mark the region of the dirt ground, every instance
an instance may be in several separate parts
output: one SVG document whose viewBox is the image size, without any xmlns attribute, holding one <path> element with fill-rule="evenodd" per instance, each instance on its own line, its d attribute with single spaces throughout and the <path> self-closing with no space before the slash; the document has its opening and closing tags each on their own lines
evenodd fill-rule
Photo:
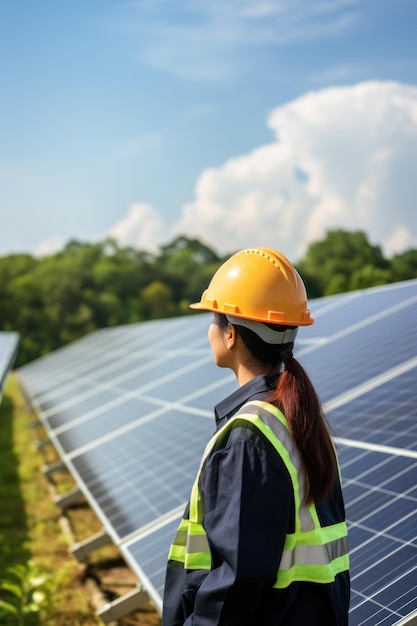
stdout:
<svg viewBox="0 0 417 626">
<path fill-rule="evenodd" d="M 94 613 L 108 603 L 134 590 L 141 582 L 126 564 L 115 546 L 111 544 L 89 554 L 85 562 L 79 564 L 79 584 L 83 586 L 89 595 L 89 603 Z M 69 507 L 63 511 L 60 517 L 60 525 L 69 547 L 77 542 L 85 539 L 100 531 L 102 527 L 94 512 L 87 503 L 82 501 Z M 108 622 L 108 626 L 160 626 L 161 618 L 152 601 L 148 601 L 137 610 L 114 621 Z M 50 492 L 53 497 L 57 490 L 56 479 L 48 479 Z M 68 559 L 76 559 L 73 555 L 69 554 Z"/>
</svg>

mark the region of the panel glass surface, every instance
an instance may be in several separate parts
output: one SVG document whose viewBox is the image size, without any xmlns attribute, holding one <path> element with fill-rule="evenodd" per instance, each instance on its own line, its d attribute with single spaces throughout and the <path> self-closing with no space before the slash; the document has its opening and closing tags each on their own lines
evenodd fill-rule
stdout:
<svg viewBox="0 0 417 626">
<path fill-rule="evenodd" d="M 144 573 L 158 595 L 162 598 L 165 582 L 166 565 L 169 549 L 180 522 L 180 517 L 162 526 L 153 532 L 123 548 L 123 551 L 127 553 L 129 561 L 140 565 L 140 571 L 135 570 L 139 577 Z"/>
<path fill-rule="evenodd" d="M 103 407 L 115 401 L 115 398 L 121 397 L 111 389 L 93 388 L 89 386 L 84 388 L 84 393 L 72 395 L 65 401 L 58 405 L 54 404 L 46 404 L 44 418 L 52 430 L 59 430 L 65 427 L 70 427 L 90 418 L 96 413 L 101 411 Z"/>
<path fill-rule="evenodd" d="M 127 362 L 138 351 L 149 350 L 147 357 L 155 350 L 174 350 L 189 344 L 193 340 L 201 338 L 201 333 L 206 332 L 207 318 L 203 319 L 192 316 L 167 320 L 160 320 L 96 331 L 90 335 L 22 367 L 19 371 L 25 382 L 25 386 L 35 398 L 44 391 L 50 394 L 56 394 L 58 389 L 67 385 L 71 385 L 72 381 L 88 376 L 98 369 L 115 366 L 122 360 Z"/>
<path fill-rule="evenodd" d="M 214 429 L 213 420 L 172 409 L 166 410 L 162 413 L 93 448 L 77 454 L 71 458 L 71 462 L 90 494 L 116 533 L 121 538 L 149 523 L 187 501 L 203 450 Z"/>
<path fill-rule="evenodd" d="M 192 351 L 187 354 L 179 354 L 175 359 L 175 353 L 164 355 L 156 353 L 151 356 L 147 354 L 143 355 L 141 364 L 133 368 L 129 359 L 124 364 L 124 369 L 118 377 L 113 377 L 112 383 L 105 383 L 92 376 L 83 376 L 71 384 L 67 383 L 54 390 L 53 394 L 44 394 L 37 398 L 38 406 L 47 413 L 46 418 L 52 423 L 51 417 L 59 413 L 62 424 L 62 419 L 76 419 L 86 411 L 87 407 L 100 406 L 106 402 L 105 397 L 110 402 L 112 398 L 125 396 L 130 394 L 151 393 L 156 388 L 165 384 L 169 385 L 173 379 L 178 379 L 183 374 L 186 381 L 187 370 L 195 369 L 197 360 L 205 364 L 212 360 L 206 349 L 205 353 L 196 353 Z M 161 390 L 157 395 L 162 397 Z M 214 367 L 210 368 L 215 371 Z"/>
<path fill-rule="evenodd" d="M 120 398 L 120 401 L 112 403 L 98 410 L 92 411 L 84 416 L 81 423 L 72 421 L 60 430 L 55 430 L 55 434 L 59 443 L 67 454 L 72 453 L 78 449 L 94 442 L 104 436 L 116 431 L 116 430 L 145 418 L 149 419 L 154 414 L 161 411 L 160 407 L 152 404 L 140 398 Z"/>
<path fill-rule="evenodd" d="M 394 624 L 417 608 L 417 458 L 413 459 L 346 447 L 342 447 L 339 452 L 349 532 L 352 590 L 350 617 L 350 626 L 373 626 Z"/>
<path fill-rule="evenodd" d="M 378 444 L 417 451 L 417 363 L 416 366 L 408 371 L 350 401 L 346 404 L 333 410 L 329 416 L 335 435 L 341 437 Z"/>
<path fill-rule="evenodd" d="M 364 325 L 325 343 L 317 345 L 312 348 L 302 349 L 296 354 L 306 369 L 313 381 L 322 400 L 327 401 L 404 362 L 416 356 L 417 348 L 417 304 L 413 303 L 388 316 L 377 319 L 371 324 Z M 406 332 L 398 332 L 398 328 L 407 328 Z"/>
<path fill-rule="evenodd" d="M 304 338 L 317 337 L 323 337 L 328 338 L 346 329 L 371 317 L 380 315 L 412 299 L 416 307 L 416 281 L 412 280 L 381 287 L 341 294 L 325 298 L 313 299 L 308 303 L 315 322 L 312 326 L 300 328 L 299 335 Z"/>
</svg>

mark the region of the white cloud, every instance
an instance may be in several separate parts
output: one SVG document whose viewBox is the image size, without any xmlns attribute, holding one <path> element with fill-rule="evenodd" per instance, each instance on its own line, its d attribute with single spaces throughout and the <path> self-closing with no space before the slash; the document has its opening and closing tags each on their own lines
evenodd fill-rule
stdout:
<svg viewBox="0 0 417 626">
<path fill-rule="evenodd" d="M 136 203 L 130 207 L 126 216 L 118 222 L 107 232 L 107 236 L 113 238 L 122 246 L 131 246 L 142 250 L 153 251 L 157 251 L 158 246 L 161 242 L 163 231 L 163 221 L 156 209 L 147 204 Z"/>
<path fill-rule="evenodd" d="M 134 204 L 123 219 L 113 226 L 107 234 L 123 245 L 131 245 L 141 249 L 156 251 L 161 242 L 177 235 L 196 236 L 222 254 L 253 245 L 277 247 L 294 261 L 301 258 L 310 243 L 322 239 L 328 229 L 364 230 L 372 243 L 381 245 L 387 256 L 412 248 L 417 248 L 417 218 L 415 207 L 417 184 L 414 165 L 417 161 L 417 88 L 396 83 L 368 82 L 349 87 L 332 88 L 310 93 L 272 111 L 267 123 L 277 137 L 274 142 L 260 147 L 248 154 L 229 159 L 222 167 L 204 170 L 197 180 L 194 200 L 183 206 L 182 214 L 169 235 L 165 223 L 156 209 L 146 204 Z"/>
<path fill-rule="evenodd" d="M 245 71 L 248 46 L 275 47 L 301 42 L 333 38 L 350 30 L 360 18 L 362 0 L 328 0 L 320 2 L 285 0 L 232 0 L 228 2 L 221 0 L 194 0 L 181 5 L 180 13 L 175 15 L 161 2 L 130 4 L 136 18 L 130 16 L 128 29 L 132 29 L 132 19 L 141 35 L 139 58 L 143 63 L 159 70 L 185 79 L 204 81 L 220 81 Z"/>
<path fill-rule="evenodd" d="M 323 237 L 328 229 L 336 228 L 364 230 L 372 243 L 381 244 L 386 254 L 417 246 L 417 214 L 415 210 L 417 183 L 414 165 L 417 161 L 417 88 L 396 83 L 367 82 L 350 87 L 331 88 L 309 93 L 273 111 L 267 121 L 276 136 L 276 142 L 258 148 L 249 154 L 231 159 L 221 167 L 204 171 L 197 181 L 194 200 L 183 207 L 182 216 L 175 228 L 175 233 L 199 237 L 220 252 L 229 252 L 246 246 L 261 245 L 277 247 L 295 261 L 303 254 L 310 243 Z"/>
<path fill-rule="evenodd" d="M 46 256 L 53 255 L 63 249 L 64 245 L 62 238 L 58 235 L 52 235 L 40 241 L 40 242 L 36 247 L 33 252 L 34 256 L 38 257 L 42 257 Z"/>
<path fill-rule="evenodd" d="M 384 243 L 384 249 L 388 257 L 392 256 L 403 251 L 417 248 L 417 235 L 406 228 L 402 226 L 395 226 L 391 235 L 387 237 Z"/>
</svg>

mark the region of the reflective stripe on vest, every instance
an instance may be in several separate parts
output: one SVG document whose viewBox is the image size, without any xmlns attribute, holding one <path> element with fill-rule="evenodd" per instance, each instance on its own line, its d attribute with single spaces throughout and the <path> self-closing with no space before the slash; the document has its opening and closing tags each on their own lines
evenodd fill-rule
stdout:
<svg viewBox="0 0 417 626">
<path fill-rule="evenodd" d="M 347 530 L 346 522 L 342 522 L 321 528 L 314 503 L 305 507 L 305 479 L 300 456 L 290 433 L 286 419 L 278 409 L 269 403 L 258 401 L 252 401 L 244 406 L 215 434 L 206 447 L 200 465 L 191 493 L 189 519 L 182 520 L 170 550 L 168 559 L 182 562 L 186 569 L 198 569 L 209 570 L 211 566 L 211 554 L 206 534 L 203 526 L 204 514 L 203 499 L 199 484 L 203 466 L 216 444 L 221 441 L 239 420 L 253 424 L 265 435 L 285 463 L 293 485 L 295 508 L 295 532 L 287 534 L 275 585 L 276 588 L 285 588 L 295 581 L 306 581 L 318 583 L 328 583 L 334 581 L 336 575 L 349 569 Z"/>
</svg>

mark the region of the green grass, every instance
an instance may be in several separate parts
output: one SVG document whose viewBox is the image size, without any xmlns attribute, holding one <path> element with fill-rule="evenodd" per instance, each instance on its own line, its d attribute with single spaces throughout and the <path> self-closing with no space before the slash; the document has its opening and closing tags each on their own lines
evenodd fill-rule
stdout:
<svg viewBox="0 0 417 626">
<path fill-rule="evenodd" d="M 39 614 L 29 610 L 24 622 L 25 626 L 89 626 L 100 623 L 89 606 L 89 595 L 79 580 L 80 573 L 78 563 L 68 555 L 68 547 L 59 525 L 59 511 L 52 501 L 47 482 L 41 470 L 45 460 L 36 447 L 36 440 L 40 432 L 29 425 L 37 418 L 25 405 L 16 375 L 9 375 L 0 410 L 0 580 L 14 581 L 9 568 L 34 566 L 37 572 L 54 582 L 54 590 L 51 607 Z M 0 623 L 5 626 L 18 624 L 16 616 L 0 611 Z M 9 592 L 2 590 L 0 600 L 16 604 L 16 599 Z"/>
<path fill-rule="evenodd" d="M 17 616 L 0 609 L 0 626 L 94 626 L 102 624 L 91 605 L 90 592 L 84 582 L 85 571 L 68 551 L 69 543 L 68 536 L 63 533 L 60 523 L 61 511 L 53 502 L 51 491 L 62 494 L 76 485 L 69 472 L 64 471 L 55 473 L 48 481 L 42 472 L 42 466 L 57 460 L 57 452 L 51 444 L 39 450 L 36 444 L 38 440 L 45 439 L 46 435 L 36 416 L 26 404 L 16 374 L 10 374 L 0 408 L 0 582 L 6 578 L 8 587 L 20 593 L 16 586 L 16 578 L 10 570 L 27 573 L 26 579 L 20 582 L 23 588 L 31 585 L 30 575 L 36 572 L 36 580 L 43 576 L 52 601 L 38 614 L 29 606 L 23 622 L 19 622 Z M 66 516 L 73 531 L 75 541 L 86 539 L 103 527 L 89 505 L 78 505 L 66 510 Z M 111 544 L 91 553 L 88 559 L 88 568 L 94 575 L 104 573 L 108 581 L 108 572 L 115 564 L 120 567 L 121 558 L 117 548 Z M 120 620 L 118 626 L 160 626 L 161 620 L 150 601 L 138 611 Z M 2 589 L 0 593 L 0 601 L 17 605 L 20 600 L 9 591 Z M 117 572 L 105 586 L 118 595 L 122 581 L 117 579 Z M 137 584 L 130 578 L 126 584 Z"/>
<path fill-rule="evenodd" d="M 24 498 L 20 486 L 20 476 L 19 459 L 14 442 L 13 417 L 13 402 L 11 397 L 6 391 L 0 409 L 0 500 L 1 504 L 0 513 L 0 578 L 4 577 L 6 567 L 26 561 L 31 557 L 28 547 L 29 538 Z"/>
</svg>

